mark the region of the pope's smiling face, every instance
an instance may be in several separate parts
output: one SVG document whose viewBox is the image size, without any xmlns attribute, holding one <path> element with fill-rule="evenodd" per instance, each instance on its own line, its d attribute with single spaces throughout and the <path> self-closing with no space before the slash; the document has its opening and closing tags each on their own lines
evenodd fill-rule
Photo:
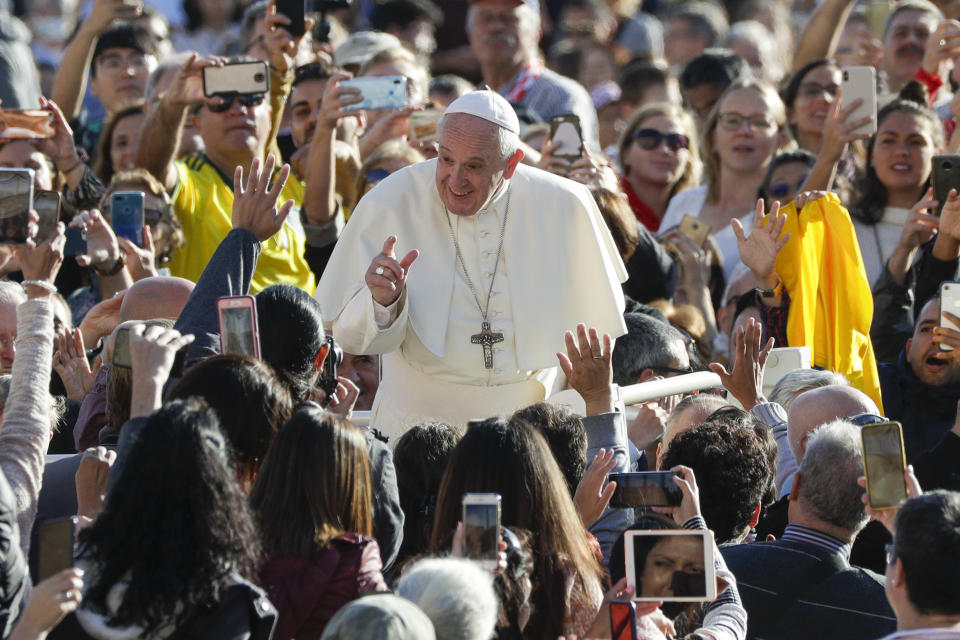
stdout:
<svg viewBox="0 0 960 640">
<path fill-rule="evenodd" d="M 504 157 L 500 149 L 498 125 L 469 114 L 457 113 L 444 116 L 439 136 L 439 150 L 436 173 L 436 185 L 440 198 L 451 213 L 462 216 L 473 216 L 497 189 L 503 180 L 511 177 L 523 154 L 519 150 L 509 157 Z"/>
</svg>

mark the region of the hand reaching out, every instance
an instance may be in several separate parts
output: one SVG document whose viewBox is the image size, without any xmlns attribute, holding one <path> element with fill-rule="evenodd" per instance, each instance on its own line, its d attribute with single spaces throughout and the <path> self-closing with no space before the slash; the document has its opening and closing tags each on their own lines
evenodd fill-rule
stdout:
<svg viewBox="0 0 960 640">
<path fill-rule="evenodd" d="M 840 161 L 851 142 L 870 138 L 870 133 L 855 133 L 856 130 L 872 121 L 875 116 L 871 115 L 851 121 L 851 116 L 863 102 L 861 98 L 857 98 L 841 108 L 841 95 L 839 91 L 826 117 L 821 142 L 820 155 L 830 158 L 835 163 Z M 797 208 L 801 208 L 798 203 Z"/>
<path fill-rule="evenodd" d="M 759 199 L 755 210 L 753 230 L 748 238 L 739 220 L 735 218 L 730 222 L 737 239 L 738 248 L 741 259 L 751 270 L 760 285 L 765 288 L 775 287 L 777 278 L 775 269 L 777 257 L 790 238 L 790 233 L 781 235 L 787 220 L 785 215 L 779 215 L 779 203 L 775 203 L 771 209 L 769 217 L 764 218 L 764 201 Z"/>
<path fill-rule="evenodd" d="M 917 248 L 931 239 L 938 231 L 941 222 L 939 218 L 931 213 L 939 204 L 933 197 L 933 191 L 931 187 L 925 194 L 922 200 L 913 205 L 909 212 L 899 240 L 899 245 L 909 251 Z"/>
<path fill-rule="evenodd" d="M 270 183 L 276 160 L 271 154 L 264 163 L 262 173 L 260 160 L 256 158 L 252 161 L 248 178 L 244 183 L 242 166 L 236 166 L 234 178 L 235 191 L 232 212 L 233 228 L 240 228 L 251 231 L 262 243 L 280 231 L 294 204 L 293 199 L 285 201 L 278 209 L 277 202 L 290 173 L 290 167 L 287 163 L 281 168 L 271 188 Z"/>
<path fill-rule="evenodd" d="M 678 526 L 682 526 L 686 521 L 693 517 L 701 514 L 699 502 L 699 493 L 693 470 L 683 465 L 676 465 L 669 470 L 680 475 L 673 478 L 674 482 L 682 490 L 682 499 L 679 507 L 653 507 L 654 511 L 664 514 L 672 514 L 675 522 Z"/>
<path fill-rule="evenodd" d="M 374 257 L 365 275 L 365 281 L 375 301 L 382 306 L 387 307 L 391 305 L 400 297 L 403 292 L 410 268 L 419 255 L 419 250 L 411 250 L 398 262 L 395 256 L 394 250 L 397 240 L 396 236 L 390 236 L 384 243 L 381 253 Z"/>
<path fill-rule="evenodd" d="M 363 96 L 359 89 L 348 86 L 340 86 L 341 82 L 352 77 L 348 72 L 334 75 L 330 78 L 323 94 L 320 112 L 317 118 L 317 125 L 314 133 L 315 138 L 324 133 L 330 134 L 335 131 L 341 119 L 352 116 L 356 116 L 356 110 L 344 109 L 349 105 L 356 104 L 363 101 Z"/>
<path fill-rule="evenodd" d="M 82 401 L 93 388 L 96 377 L 102 362 L 99 355 L 95 361 L 92 369 L 86 356 L 82 332 L 77 328 L 54 337 L 54 347 L 53 366 L 63 382 L 66 389 L 68 398 Z"/>
<path fill-rule="evenodd" d="M 586 403 L 587 416 L 613 411 L 613 398 L 612 339 L 606 334 L 601 338 L 595 328 L 587 329 L 585 325 L 578 323 L 576 340 L 572 332 L 566 332 L 565 339 L 567 354 L 557 353 L 560 366 L 566 377 L 569 387 L 579 393 Z"/>
<path fill-rule="evenodd" d="M 294 66 L 303 36 L 293 37 L 285 27 L 291 23 L 291 19 L 283 14 L 277 13 L 276 2 L 270 2 L 267 8 L 267 14 L 265 20 L 265 33 L 263 45 L 270 57 L 269 64 L 281 74 L 285 74 Z M 308 17 L 305 21 L 305 29 L 304 34 L 309 33 L 313 25 L 313 19 Z"/>
<path fill-rule="evenodd" d="M 203 87 L 203 68 L 210 66 L 220 66 L 224 65 L 224 60 L 219 58 L 202 58 L 197 54 L 193 54 L 177 72 L 168 90 L 161 98 L 163 102 L 178 108 L 184 108 L 207 101 Z"/>
<path fill-rule="evenodd" d="M 607 450 L 601 448 L 584 473 L 576 490 L 574 498 L 574 503 L 584 527 L 587 527 L 601 516 L 608 505 L 617 485 L 614 481 L 604 484 L 608 475 L 617 464 L 617 460 L 613 449 Z"/>
<path fill-rule="evenodd" d="M 39 98 L 41 108 L 51 113 L 54 132 L 53 137 L 39 140 L 34 143 L 37 149 L 51 158 L 59 171 L 63 172 L 78 166 L 81 160 L 77 153 L 72 130 L 66 118 L 56 103 L 42 96 Z"/>
<path fill-rule="evenodd" d="M 875 520 L 881 523 L 892 535 L 895 534 L 895 523 L 896 517 L 899 511 L 899 507 L 875 510 L 870 506 L 869 495 L 865 492 L 860 496 L 865 506 L 865 513 L 871 520 Z M 914 473 L 912 465 L 908 465 L 904 472 L 904 479 L 906 484 L 907 494 L 907 499 L 922 495 L 923 491 Z M 859 486 L 866 488 L 866 480 L 865 476 L 861 476 L 857 481 Z"/>
<path fill-rule="evenodd" d="M 939 233 L 955 241 L 960 242 L 960 195 L 956 189 L 951 189 L 945 202 L 938 220 L 939 227 Z M 932 197 L 932 192 L 927 193 Z"/>
<path fill-rule="evenodd" d="M 334 396 L 326 407 L 327 411 L 341 416 L 347 419 L 351 418 L 352 412 L 360 392 L 359 387 L 350 379 L 346 377 L 338 376 L 338 385 Z M 321 405 L 326 398 L 323 389 L 315 388 L 316 400 Z"/>
<path fill-rule="evenodd" d="M 83 578 L 84 572 L 77 568 L 70 568 L 53 575 L 37 584 L 34 588 L 29 601 L 9 638 L 13 640 L 34 640 L 45 637 L 66 615 L 76 610 L 82 600 Z"/>
<path fill-rule="evenodd" d="M 82 211 L 76 215 L 70 223 L 70 227 L 87 229 L 87 250 L 85 254 L 76 256 L 77 263 L 82 267 L 90 266 L 101 271 L 108 271 L 116 264 L 121 252 L 118 240 L 111 226 L 99 211 L 94 209 L 90 211 Z"/>
<path fill-rule="evenodd" d="M 194 335 L 181 335 L 178 331 L 157 326 L 147 326 L 141 323 L 129 327 L 130 357 L 134 378 L 152 380 L 161 384 L 165 383 L 172 368 L 177 351 L 181 348 L 193 342 Z"/>
<path fill-rule="evenodd" d="M 85 451 L 75 474 L 75 481 L 78 503 L 78 515 L 84 516 L 91 519 L 96 519 L 103 507 L 110 471 L 116 459 L 116 451 L 100 446 L 90 448 Z"/>
<path fill-rule="evenodd" d="M 731 353 L 732 363 L 730 372 L 721 363 L 711 363 L 708 367 L 720 377 L 723 385 L 741 404 L 748 411 L 758 404 L 765 402 L 762 392 L 763 373 L 766 360 L 775 343 L 773 338 L 769 338 L 765 346 L 761 346 L 762 336 L 762 325 L 751 318 L 748 322 L 746 330 L 737 328 L 734 345 Z"/>
<path fill-rule="evenodd" d="M 156 255 L 152 232 L 150 226 L 144 226 L 142 230 L 143 234 L 143 248 L 138 246 L 127 238 L 123 237 L 116 238 L 125 257 L 125 265 L 134 282 L 149 277 L 154 277 L 158 275 L 156 267 Z"/>
</svg>

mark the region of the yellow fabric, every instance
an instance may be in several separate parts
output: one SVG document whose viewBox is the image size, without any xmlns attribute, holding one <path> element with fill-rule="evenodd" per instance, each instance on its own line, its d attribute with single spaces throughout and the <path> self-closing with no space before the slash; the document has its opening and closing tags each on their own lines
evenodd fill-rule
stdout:
<svg viewBox="0 0 960 640">
<path fill-rule="evenodd" d="M 173 195 L 174 208 L 182 223 L 186 245 L 174 253 L 168 265 L 172 275 L 197 280 L 221 241 L 232 230 L 231 216 L 233 201 L 232 177 L 229 181 L 204 157 L 175 163 L 178 176 L 178 183 Z M 282 230 L 262 244 L 262 251 L 251 284 L 251 293 L 255 294 L 272 284 L 285 283 L 294 285 L 312 294 L 316 287 L 315 278 L 304 257 L 305 239 L 302 229 L 295 229 L 288 218 Z M 293 199 L 297 205 L 290 214 L 291 219 L 299 215 L 298 208 L 303 201 L 305 186 L 291 175 L 284 187 L 278 202 Z"/>
<path fill-rule="evenodd" d="M 788 217 L 784 230 L 792 235 L 779 256 L 775 267 L 791 298 L 787 324 L 787 338 L 790 346 L 810 346 L 813 365 L 844 374 L 851 384 L 871 397 L 882 411 L 882 402 L 876 362 L 869 334 L 873 312 L 873 300 L 854 227 L 847 211 L 834 193 L 805 204 L 798 217 L 794 202 L 780 210 Z"/>
</svg>

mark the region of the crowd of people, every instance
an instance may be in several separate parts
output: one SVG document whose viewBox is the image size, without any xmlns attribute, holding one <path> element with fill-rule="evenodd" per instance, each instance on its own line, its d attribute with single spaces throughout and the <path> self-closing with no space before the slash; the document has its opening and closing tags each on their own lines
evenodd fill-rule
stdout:
<svg viewBox="0 0 960 640">
<path fill-rule="evenodd" d="M 11 180 L 0 180 L 5 217 L 0 240 L 0 639 L 457 639 L 960 639 L 960 297 L 960 178 L 960 23 L 960 3 L 949 0 L 332 0 L 301 3 L 270 0 L 15 0 L 0 4 L 0 173 L 31 176 L 28 208 Z M 903 435 L 892 478 L 869 479 L 864 429 L 893 422 Z M 626 505 L 631 472 L 672 471 L 661 490 L 671 506 Z M 690 374 L 698 389 L 635 403 L 638 386 Z M 478 494 L 496 508 L 498 526 L 486 542 L 465 512 Z M 877 503 L 880 485 L 904 492 L 892 505 Z M 853 67 L 869 70 L 866 88 L 848 82 Z M 862 110 L 874 88 L 878 109 Z"/>
</svg>

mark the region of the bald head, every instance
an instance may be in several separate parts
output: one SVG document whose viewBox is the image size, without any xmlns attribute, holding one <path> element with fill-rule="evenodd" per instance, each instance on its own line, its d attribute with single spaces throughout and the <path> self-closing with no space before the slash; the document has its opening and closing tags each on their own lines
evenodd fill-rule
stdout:
<svg viewBox="0 0 960 640">
<path fill-rule="evenodd" d="M 879 414 L 879 409 L 872 399 L 858 389 L 844 385 L 830 385 L 801 393 L 794 401 L 788 412 L 788 436 L 791 449 L 798 463 L 802 462 L 805 453 L 807 438 L 816 427 L 838 419 L 863 413 Z"/>
<path fill-rule="evenodd" d="M 730 405 L 725 399 L 713 394 L 700 394 L 684 399 L 671 413 L 666 424 L 662 441 L 658 447 L 657 454 L 657 462 L 658 468 L 661 459 L 669 447 L 670 442 L 679 435 L 705 422 L 713 413 L 722 408 Z"/>
<path fill-rule="evenodd" d="M 122 303 L 118 319 L 120 323 L 131 320 L 147 320 L 161 318 L 176 320 L 186 303 L 195 286 L 192 281 L 177 277 L 167 276 L 158 276 L 143 279 L 135 283 L 127 290 Z"/>
</svg>

